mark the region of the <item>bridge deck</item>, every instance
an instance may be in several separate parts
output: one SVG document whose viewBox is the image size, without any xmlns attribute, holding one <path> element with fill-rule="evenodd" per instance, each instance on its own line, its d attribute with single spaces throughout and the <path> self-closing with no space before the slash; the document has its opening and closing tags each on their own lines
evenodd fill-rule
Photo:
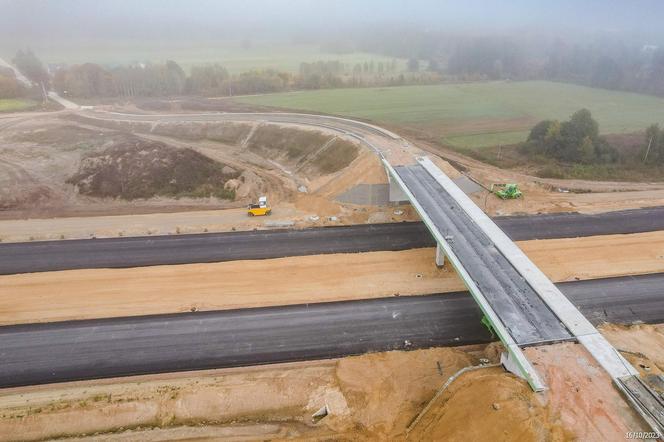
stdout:
<svg viewBox="0 0 664 442">
<path fill-rule="evenodd" d="M 517 344 L 522 346 L 573 339 L 572 335 L 523 277 L 496 247 L 491 240 L 460 206 L 450 194 L 420 164 L 411 166 L 396 166 L 395 170 L 431 220 L 481 292 L 487 300 Z"/>
</svg>

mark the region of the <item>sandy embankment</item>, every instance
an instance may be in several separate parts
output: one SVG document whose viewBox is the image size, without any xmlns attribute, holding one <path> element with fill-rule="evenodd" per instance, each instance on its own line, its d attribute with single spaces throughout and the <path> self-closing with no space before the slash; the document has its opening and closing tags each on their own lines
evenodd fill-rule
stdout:
<svg viewBox="0 0 664 442">
<path fill-rule="evenodd" d="M 453 271 L 435 268 L 433 248 L 406 251 L 306 256 L 277 259 L 123 269 L 80 270 L 0 276 L 0 324 L 43 322 L 77 319 L 208 310 L 372 298 L 398 295 L 415 295 L 463 290 L 463 284 Z M 527 241 L 518 243 L 528 255 L 554 282 L 647 273 L 664 272 L 664 231 L 640 234 L 603 236 L 571 239 Z"/>
<path fill-rule="evenodd" d="M 445 380 L 464 367 L 478 363 L 478 357 L 458 349 L 443 348 L 408 352 L 390 352 L 326 361 L 163 375 L 147 377 L 87 382 L 17 389 L 0 392 L 0 441 L 31 440 L 61 435 L 74 435 L 111 432 L 120 429 L 131 430 L 117 435 L 94 435 L 95 440 L 156 440 L 161 437 L 183 434 L 200 437 L 204 440 L 245 435 L 252 440 L 290 437 L 301 438 L 311 437 L 347 440 L 403 439 L 405 428 Z M 523 404 L 529 403 L 527 386 L 501 370 L 499 375 L 524 395 L 503 404 L 505 408 L 498 415 L 507 420 L 487 434 L 508 429 L 514 435 L 523 434 L 516 424 L 531 414 Z M 331 414 L 318 424 L 312 423 L 311 415 L 327 404 Z M 545 425 L 537 415 L 532 426 Z M 164 428 L 156 431 L 150 427 Z"/>
</svg>

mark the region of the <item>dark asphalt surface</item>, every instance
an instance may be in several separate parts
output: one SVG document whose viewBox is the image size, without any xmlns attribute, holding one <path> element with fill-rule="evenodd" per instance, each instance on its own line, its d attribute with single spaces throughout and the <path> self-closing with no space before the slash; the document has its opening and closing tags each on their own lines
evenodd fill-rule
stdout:
<svg viewBox="0 0 664 442">
<path fill-rule="evenodd" d="M 571 339 L 572 335 L 538 294 L 496 246 L 491 239 L 474 221 L 438 181 L 422 166 L 418 164 L 410 166 L 398 166 L 394 169 L 422 208 L 437 230 L 442 235 L 468 276 L 462 279 L 473 281 L 479 291 L 491 306 L 515 342 L 521 346 L 529 344 L 562 341 Z"/>
<path fill-rule="evenodd" d="M 0 274 L 9 274 L 86 268 L 114 268 L 191 263 L 217 262 L 241 259 L 261 259 L 314 254 L 398 250 L 434 246 L 434 241 L 422 223 L 399 223 L 317 228 L 298 230 L 280 230 L 197 234 L 189 235 L 54 241 L 0 244 Z M 594 215 L 569 214 L 499 217 L 494 220 L 513 240 L 544 239 L 664 230 L 664 207 L 623 211 Z"/>
<path fill-rule="evenodd" d="M 354 301 L 222 311 L 21 325 L 0 327 L 0 387 L 7 387 L 120 376 L 322 359 L 397 349 L 412 349 L 489 342 L 492 338 L 480 322 L 481 313 L 467 292 L 413 297 L 399 297 Z M 565 283 L 559 286 L 593 323 L 607 320 L 618 323 L 642 322 L 664 323 L 664 274 Z"/>
<path fill-rule="evenodd" d="M 511 239 L 515 241 L 537 239 L 569 238 L 599 235 L 639 233 L 664 230 L 664 207 L 647 208 L 626 210 L 595 214 L 563 213 L 535 215 L 529 216 L 506 216 L 493 218 L 497 225 L 506 232 Z M 625 197 L 629 199 L 629 193 L 625 193 Z"/>
<path fill-rule="evenodd" d="M 641 321 L 645 323 L 664 323 L 664 273 L 569 282 L 556 284 L 561 290 L 582 312 L 592 323 L 597 324 L 602 322 L 619 323 L 635 323 Z"/>
<path fill-rule="evenodd" d="M 9 274 L 87 268 L 114 268 L 212 262 L 246 259 L 262 259 L 327 253 L 364 252 L 387 250 L 401 250 L 429 246 L 433 243 L 424 225 L 420 223 L 402 223 L 320 228 L 297 230 L 275 230 L 167 236 L 54 241 L 0 244 L 0 274 Z"/>
</svg>

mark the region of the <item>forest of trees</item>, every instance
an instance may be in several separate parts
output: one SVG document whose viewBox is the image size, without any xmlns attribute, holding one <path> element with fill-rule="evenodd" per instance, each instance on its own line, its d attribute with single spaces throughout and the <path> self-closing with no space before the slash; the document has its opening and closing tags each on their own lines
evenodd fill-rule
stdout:
<svg viewBox="0 0 664 442">
<path fill-rule="evenodd" d="M 121 66 L 108 69 L 97 64 L 89 63 L 59 69 L 54 75 L 53 86 L 58 92 L 67 96 L 87 98 L 98 97 L 149 97 L 176 96 L 186 94 L 205 96 L 224 96 L 276 92 L 286 90 L 291 84 L 292 78 L 291 74 L 270 70 L 252 71 L 233 76 L 224 68 L 217 64 L 193 66 L 189 75 L 174 61 L 167 61 L 166 63 L 125 66 Z"/>
<path fill-rule="evenodd" d="M 24 51 L 20 49 L 12 60 L 15 67 L 26 77 L 31 81 L 37 84 L 42 84 L 40 83 L 48 84 L 49 80 L 49 76 L 40 59 L 29 49 Z"/>
<path fill-rule="evenodd" d="M 608 163 L 617 161 L 619 156 L 617 152 L 604 138 L 599 136 L 599 126 L 587 109 L 583 109 L 574 113 L 568 121 L 546 120 L 539 123 L 532 128 L 524 148 L 527 151 L 544 155 L 564 162 L 589 164 L 594 163 Z"/>
<path fill-rule="evenodd" d="M 498 39 L 479 39 L 461 43 L 449 59 L 447 72 L 452 75 L 466 79 L 470 79 L 474 77 L 494 80 L 499 79 L 519 79 L 527 77 L 524 55 L 518 46 L 511 41 Z"/>
<path fill-rule="evenodd" d="M 10 69 L 0 69 L 0 98 L 19 98 L 25 96 L 27 93 L 27 91 L 15 77 L 14 72 Z"/>
<path fill-rule="evenodd" d="M 407 29 L 397 32 L 380 29 L 374 29 L 355 36 L 355 49 L 399 58 L 428 60 L 432 70 L 443 72 L 446 80 L 488 80 L 511 79 L 516 80 L 537 79 L 558 81 L 616 90 L 622 90 L 664 96 L 664 42 L 649 43 L 617 40 L 607 37 L 575 35 L 566 40 L 558 39 L 553 40 L 545 36 L 535 34 L 519 35 L 515 33 L 472 37 L 439 31 L 435 32 Z"/>
<path fill-rule="evenodd" d="M 96 64 L 88 63 L 58 70 L 53 77 L 53 86 L 59 92 L 67 96 L 88 98 L 93 97 L 136 96 L 162 96 L 182 94 L 185 90 L 187 76 L 177 63 L 169 61 L 163 64 L 119 67 L 107 70 Z"/>
<path fill-rule="evenodd" d="M 434 83 L 440 80 L 439 74 L 419 70 L 419 64 L 416 59 L 415 67 L 406 75 L 399 70 L 396 59 L 389 62 L 368 61 L 350 66 L 337 61 L 321 61 L 301 64 L 297 75 L 272 69 L 254 70 L 234 75 L 229 74 L 223 66 L 216 64 L 192 66 L 189 75 L 173 60 L 162 64 L 145 64 L 107 68 L 97 64 L 89 63 L 62 68 L 55 72 L 52 82 L 54 89 L 67 96 L 87 98 L 98 97 L 151 97 L 183 95 L 187 94 L 205 96 L 229 96 L 277 92 L 290 90 L 377 86 Z"/>
<path fill-rule="evenodd" d="M 653 164 L 664 165 L 664 128 L 660 128 L 659 124 L 653 124 L 646 129 L 643 158 L 643 162 L 647 164 Z"/>
<path fill-rule="evenodd" d="M 609 89 L 630 91 L 655 95 L 664 96 L 664 47 L 631 47 L 625 46 L 599 47 L 591 45 L 570 45 L 559 42 L 548 52 L 542 75 L 546 79 L 569 82 Z"/>
<path fill-rule="evenodd" d="M 344 83 L 342 76 L 345 70 L 343 64 L 338 61 L 321 61 L 312 63 L 301 63 L 298 76 L 294 85 L 297 89 L 316 89 L 342 87 Z"/>
<path fill-rule="evenodd" d="M 664 46 L 596 38 L 547 39 L 543 37 L 522 38 L 513 34 L 472 37 L 439 32 L 411 31 L 389 32 L 383 29 L 351 36 L 341 42 L 322 43 L 320 47 L 337 52 L 362 51 L 396 57 L 390 61 L 369 61 L 347 65 L 337 61 L 323 61 L 301 64 L 297 73 L 280 72 L 272 69 L 258 70 L 231 75 L 219 64 L 193 66 L 188 74 L 175 62 L 108 67 L 92 64 L 72 66 L 58 71 L 52 83 L 55 88 L 75 97 L 112 96 L 159 96 L 187 94 L 217 96 L 276 92 L 297 89 L 314 89 L 344 87 L 390 86 L 409 84 L 429 84 L 443 81 L 510 80 L 540 79 L 566 82 L 596 87 L 664 96 Z M 48 76 L 42 64 L 31 50 L 17 52 L 13 63 L 35 83 L 48 82 Z M 2 90 L 13 90 L 12 80 L 3 74 Z"/>
<path fill-rule="evenodd" d="M 27 86 L 17 79 L 14 70 L 10 68 L 0 67 L 0 99 L 24 98 L 25 97 L 36 98 L 41 96 L 41 83 L 48 87 L 49 81 L 49 76 L 41 61 L 37 57 L 29 48 L 25 51 L 19 50 L 12 61 L 15 67 L 32 82 L 37 86 L 32 87 Z"/>
</svg>

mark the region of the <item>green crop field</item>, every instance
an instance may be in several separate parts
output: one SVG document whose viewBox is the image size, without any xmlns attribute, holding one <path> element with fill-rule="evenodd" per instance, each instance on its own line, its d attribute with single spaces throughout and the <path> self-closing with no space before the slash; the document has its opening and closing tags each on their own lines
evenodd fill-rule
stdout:
<svg viewBox="0 0 664 442">
<path fill-rule="evenodd" d="M 638 131 L 653 123 L 664 123 L 664 99 L 650 96 L 605 90 L 567 84 L 541 81 L 523 82 L 491 82 L 381 88 L 324 90 L 285 93 L 235 98 L 246 103 L 320 112 L 369 119 L 379 123 L 397 124 L 425 131 L 455 146 L 472 148 L 504 144 L 511 144 L 524 140 L 531 126 L 543 119 L 565 119 L 580 108 L 588 108 L 599 122 L 601 133 L 622 133 Z"/>
<path fill-rule="evenodd" d="M 341 54 L 323 53 L 317 45 L 274 41 L 252 41 L 248 47 L 243 47 L 241 40 L 206 41 L 124 41 L 120 40 L 83 42 L 79 41 L 72 42 L 57 40 L 48 43 L 42 42 L 30 46 L 45 63 L 79 64 L 89 62 L 107 65 L 117 65 L 138 62 L 163 62 L 167 60 L 175 60 L 186 70 L 197 64 L 218 63 L 234 74 L 256 69 L 266 69 L 270 68 L 288 72 L 297 72 L 301 62 L 329 61 L 337 60 L 349 66 L 349 70 L 357 63 L 372 62 L 391 62 L 394 58 L 359 52 Z M 10 61 L 16 50 L 12 43 L 0 43 L 0 57 Z M 398 59 L 398 70 L 405 70 L 406 62 Z"/>
<path fill-rule="evenodd" d="M 0 112 L 12 112 L 24 110 L 28 109 L 34 106 L 37 103 L 31 100 L 17 99 L 0 99 Z"/>
</svg>

